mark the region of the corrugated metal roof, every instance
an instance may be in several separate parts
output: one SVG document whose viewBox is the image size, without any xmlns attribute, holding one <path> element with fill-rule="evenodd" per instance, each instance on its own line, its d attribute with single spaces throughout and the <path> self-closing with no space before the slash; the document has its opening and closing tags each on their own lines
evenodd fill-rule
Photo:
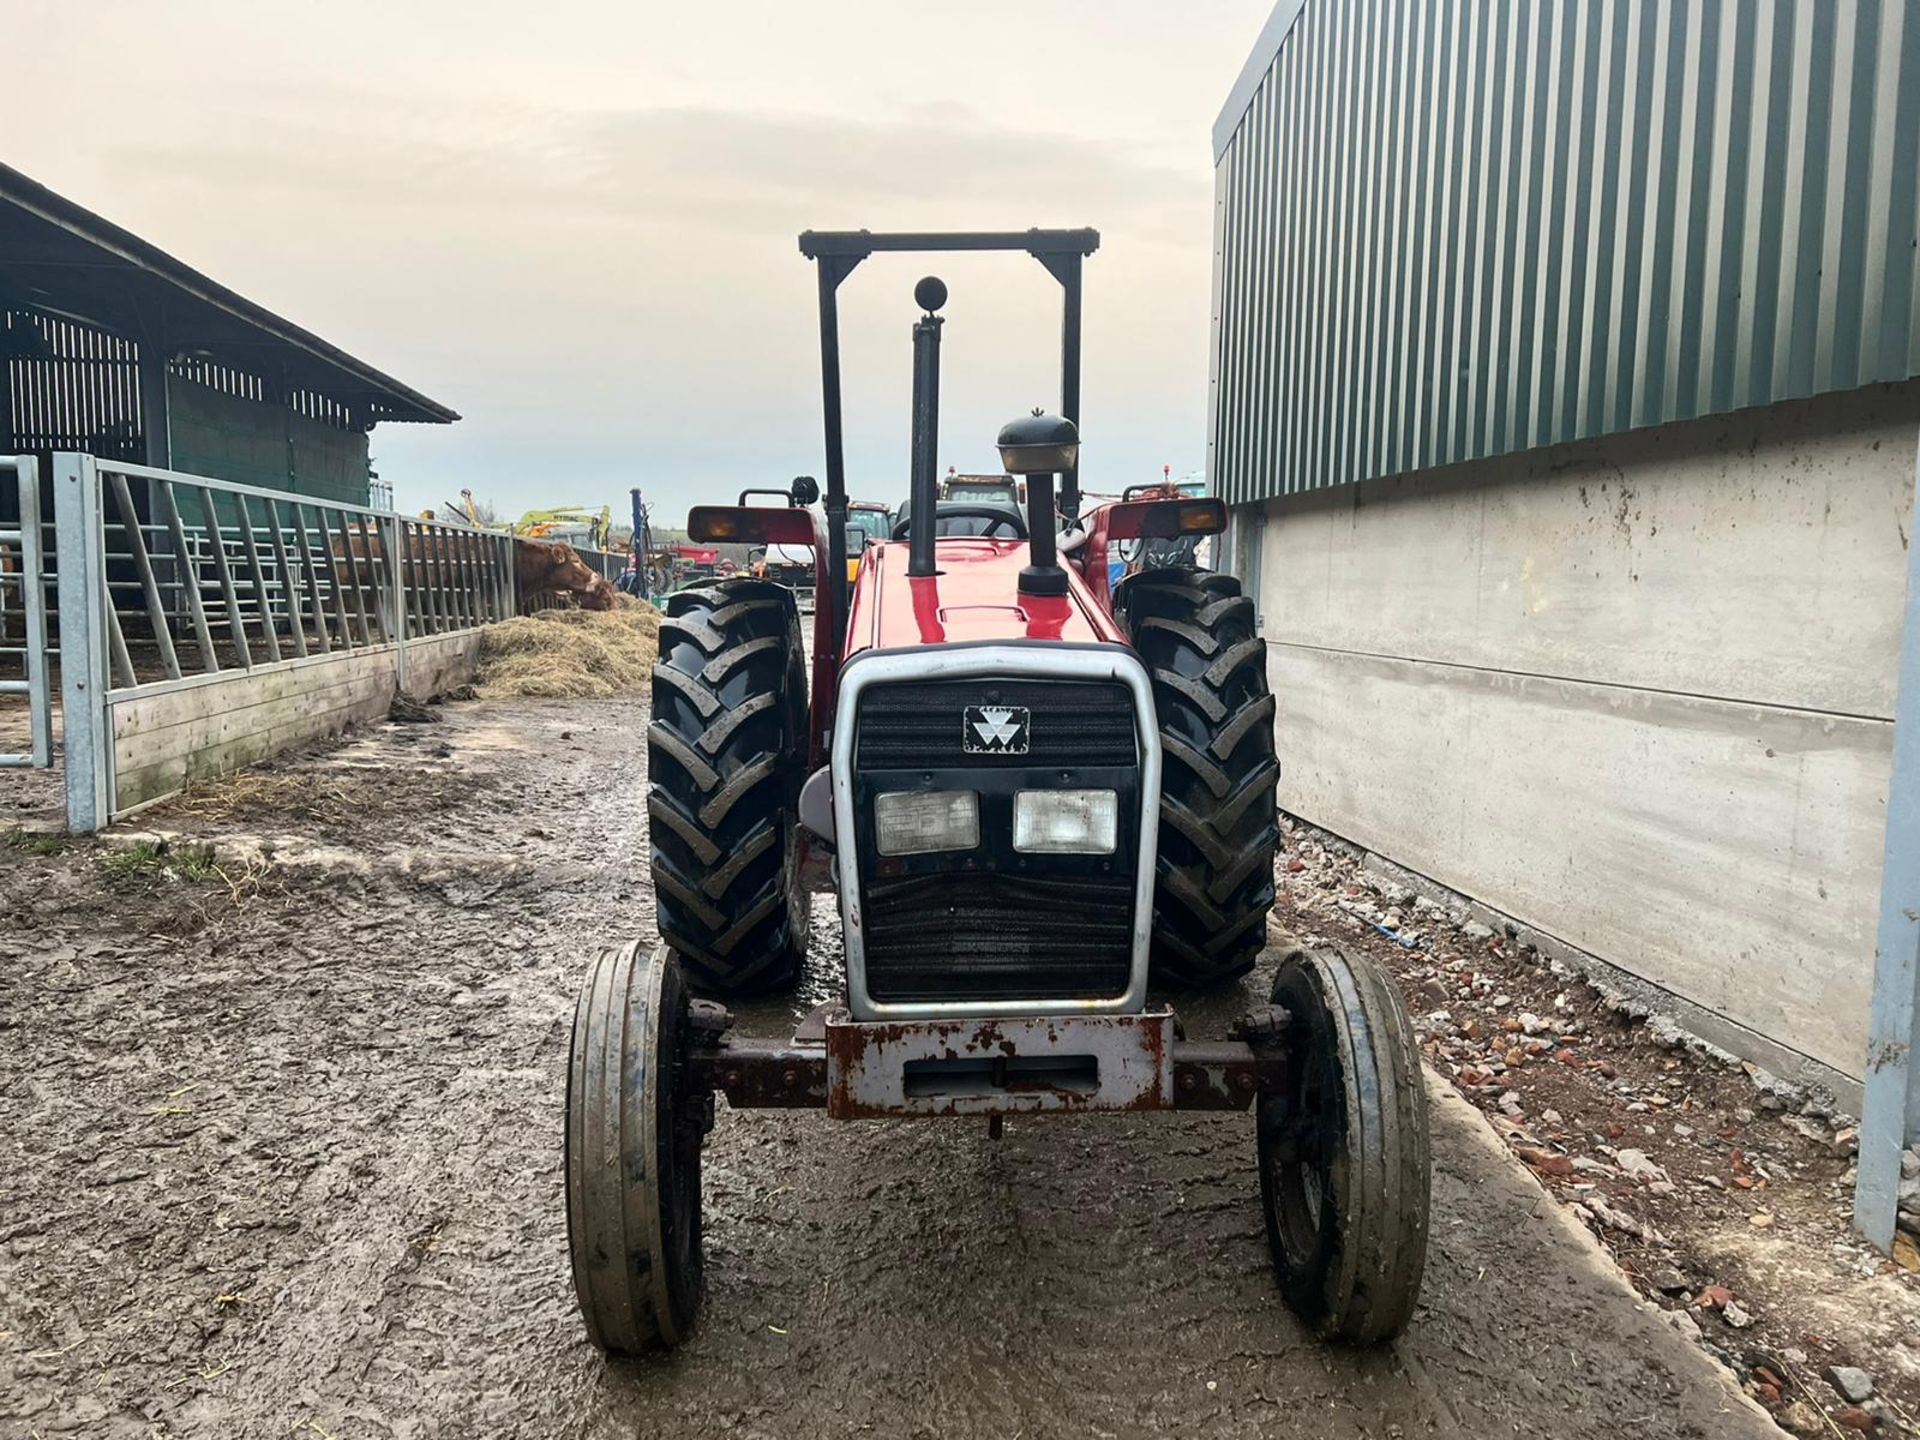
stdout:
<svg viewBox="0 0 1920 1440">
<path fill-rule="evenodd" d="M 1920 374 L 1920 0 L 1355 0 L 1281 0 L 1216 130 L 1215 345 L 1210 471 L 1216 492 L 1237 503 Z"/>
<path fill-rule="evenodd" d="M 202 348 L 241 368 L 285 375 L 289 383 L 344 401 L 374 419 L 447 423 L 461 419 L 458 413 L 195 270 L 155 246 L 0 163 L 0 305 L 11 304 L 131 336 L 158 328 L 168 349 Z"/>
</svg>

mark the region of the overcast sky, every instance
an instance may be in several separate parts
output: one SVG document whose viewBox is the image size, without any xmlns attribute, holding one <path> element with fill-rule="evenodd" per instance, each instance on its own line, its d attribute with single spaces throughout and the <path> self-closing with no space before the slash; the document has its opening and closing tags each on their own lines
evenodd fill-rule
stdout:
<svg viewBox="0 0 1920 1440">
<path fill-rule="evenodd" d="M 1210 127 L 1270 7 L 1269 0 L 1027 0 L 660 3 L 656 0 L 339 0 L 309 8 L 236 0 L 4 0 L 10 34 L 32 36 L 33 64 L 9 66 L 0 106 L 7 162 L 464 414 L 455 427 L 382 425 L 371 438 L 377 465 L 407 509 L 449 498 L 465 484 L 510 516 L 534 505 L 624 503 L 635 483 L 674 521 L 690 502 L 822 470 L 814 281 L 794 242 L 802 228 L 1099 228 L 1103 249 L 1088 263 L 1083 477 L 1098 490 L 1204 464 L 1211 189 Z M 842 287 L 850 487 L 855 497 L 895 500 L 906 490 L 912 282 L 931 269 L 948 281 L 941 462 L 985 470 L 1000 422 L 1057 396 L 1058 288 L 1033 261 L 1017 257 L 872 259 Z"/>
</svg>

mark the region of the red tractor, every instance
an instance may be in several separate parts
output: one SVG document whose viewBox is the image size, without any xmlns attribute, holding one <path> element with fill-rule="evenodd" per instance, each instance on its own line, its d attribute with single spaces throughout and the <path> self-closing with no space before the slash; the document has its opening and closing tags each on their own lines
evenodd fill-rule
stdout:
<svg viewBox="0 0 1920 1440">
<path fill-rule="evenodd" d="M 982 234 L 804 233 L 799 246 L 818 265 L 827 466 L 822 520 L 804 476 L 777 506 L 697 506 L 688 523 L 696 542 L 813 545 L 820 587 L 813 625 L 811 689 L 793 592 L 751 577 L 707 582 L 668 597 L 648 728 L 652 865 L 660 934 L 598 958 L 577 1004 L 567 1089 L 566 1186 L 574 1287 L 591 1339 L 610 1354 L 672 1346 L 687 1337 L 702 1295 L 700 1162 L 718 1091 L 735 1107 L 818 1107 L 834 1118 L 985 1116 L 996 1133 L 1005 1115 L 1254 1110 L 1261 1189 L 1277 1279 L 1288 1303 L 1323 1335 L 1370 1343 L 1398 1334 L 1415 1308 L 1427 1243 L 1430 1159 L 1420 1063 L 1408 1019 L 1388 979 L 1370 963 L 1322 948 L 1281 959 L 1270 996 L 1225 1038 L 1187 1038 L 1162 995 L 1244 976 L 1266 946 L 1278 837 L 1272 700 L 1252 604 L 1232 578 L 1183 567 L 1148 569 L 1108 588 L 1107 548 L 1124 542 L 1220 532 L 1226 515 L 1218 499 L 1166 496 L 1113 503 L 1079 517 L 1080 264 L 1099 244 L 1093 230 Z M 875 251 L 1026 251 L 1065 289 L 1062 413 L 1024 415 L 999 435 L 1005 472 L 1026 478 L 1026 508 L 938 500 L 935 470 L 942 282 L 917 285 L 910 499 L 889 540 L 866 547 L 851 584 L 842 563 L 848 508 L 841 439 L 837 288 Z M 837 887 L 846 963 L 841 995 L 779 1040 L 743 1036 L 715 998 L 791 988 L 806 954 L 810 887 Z"/>
</svg>

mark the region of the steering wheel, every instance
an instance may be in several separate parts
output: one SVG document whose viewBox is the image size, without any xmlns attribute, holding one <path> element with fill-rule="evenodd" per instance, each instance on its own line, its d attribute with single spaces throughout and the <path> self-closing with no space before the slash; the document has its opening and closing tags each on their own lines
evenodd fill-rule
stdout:
<svg viewBox="0 0 1920 1440">
<path fill-rule="evenodd" d="M 998 528 L 1005 527 L 1009 537 L 1016 540 L 1028 538 L 1027 526 L 1019 516 L 999 507 L 981 504 L 945 503 L 937 506 L 934 515 L 937 536 L 939 523 L 951 519 L 979 519 L 993 522 L 982 532 L 984 537 L 990 538 Z M 894 524 L 890 538 L 896 541 L 910 538 L 913 516 L 910 512 Z"/>
</svg>

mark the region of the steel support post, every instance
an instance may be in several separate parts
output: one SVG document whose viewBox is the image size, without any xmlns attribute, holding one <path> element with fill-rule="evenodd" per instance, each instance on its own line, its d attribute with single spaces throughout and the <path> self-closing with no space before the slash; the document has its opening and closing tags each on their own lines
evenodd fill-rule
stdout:
<svg viewBox="0 0 1920 1440">
<path fill-rule="evenodd" d="M 1902 1150 L 1920 1134 L 1920 1064 L 1916 1064 L 1915 1048 L 1920 1045 L 1920 800 L 1920 547 L 1909 546 L 1891 773 L 1887 798 L 1885 842 L 1854 1211 L 1854 1224 L 1863 1236 L 1883 1251 L 1891 1248 L 1895 1233 Z M 1920 515 L 1920 454 L 1916 455 L 1916 515 Z"/>
<path fill-rule="evenodd" d="M 375 516 L 375 524 L 383 539 L 389 573 L 390 616 L 392 623 L 389 636 L 394 646 L 394 661 L 397 688 L 405 694 L 407 680 L 407 664 L 406 660 L 408 619 L 405 580 L 402 564 L 402 548 L 404 537 L 400 516 L 387 514 Z"/>
<path fill-rule="evenodd" d="M 60 451 L 53 456 L 52 486 L 54 494 L 67 827 L 71 833 L 91 833 L 111 820 L 111 751 L 107 705 L 108 679 L 107 608 L 110 603 L 106 582 L 100 480 L 93 456 Z"/>
</svg>

